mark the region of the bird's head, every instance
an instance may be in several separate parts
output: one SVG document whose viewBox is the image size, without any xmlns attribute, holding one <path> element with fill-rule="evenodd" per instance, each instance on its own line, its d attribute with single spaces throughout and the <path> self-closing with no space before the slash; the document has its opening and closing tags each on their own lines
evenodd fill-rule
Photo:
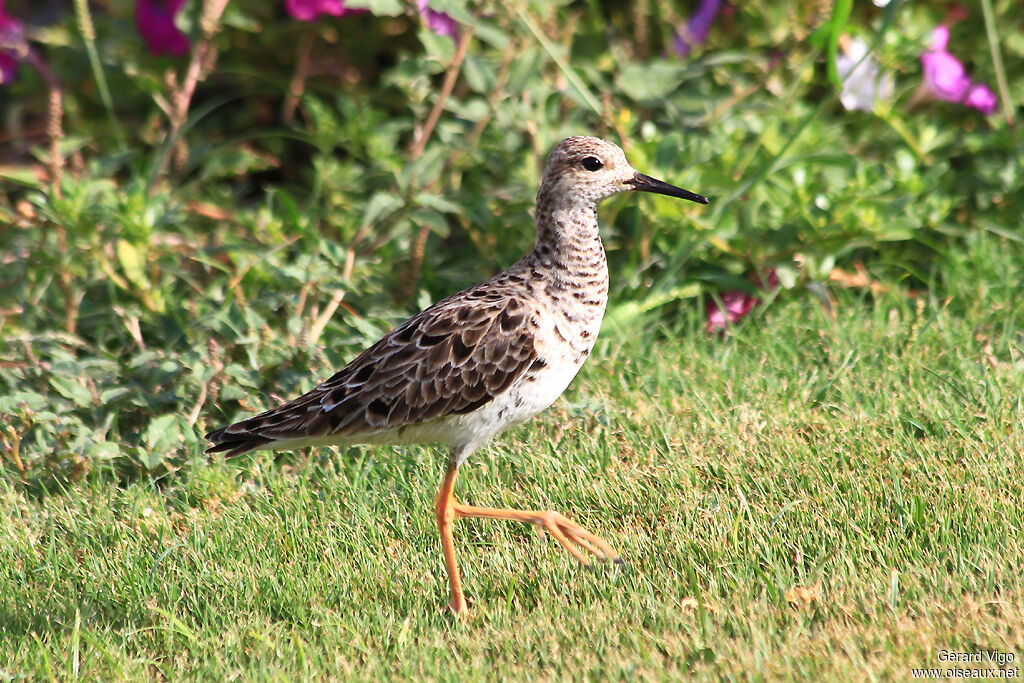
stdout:
<svg viewBox="0 0 1024 683">
<path fill-rule="evenodd" d="M 609 141 L 587 136 L 574 136 L 561 141 L 549 155 L 541 187 L 543 192 L 572 201 L 597 203 L 606 198 L 625 191 L 642 191 L 677 197 L 704 204 L 709 203 L 707 198 L 640 173 L 629 164 L 622 149 Z"/>
</svg>

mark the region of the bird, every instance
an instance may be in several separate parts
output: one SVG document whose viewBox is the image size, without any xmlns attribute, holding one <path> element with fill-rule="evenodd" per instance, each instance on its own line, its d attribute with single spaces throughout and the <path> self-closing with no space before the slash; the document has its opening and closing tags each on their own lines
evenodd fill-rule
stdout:
<svg viewBox="0 0 1024 683">
<path fill-rule="evenodd" d="M 404 321 L 314 389 L 279 406 L 207 434 L 209 453 L 223 452 L 227 458 L 258 449 L 287 450 L 328 445 L 433 443 L 448 447 L 448 462 L 433 504 L 448 580 L 450 611 L 459 617 L 468 611 L 452 531 L 456 519 L 477 517 L 531 523 L 546 531 L 585 567 L 593 560 L 622 562 L 609 543 L 557 512 L 480 507 L 461 504 L 453 496 L 458 470 L 471 454 L 500 433 L 535 416 L 561 396 L 593 350 L 608 300 L 609 273 L 598 222 L 597 204 L 610 196 L 631 191 L 654 193 L 707 204 L 707 198 L 636 171 L 617 144 L 591 136 L 573 136 L 560 141 L 549 154 L 536 199 L 534 219 L 536 235 L 533 249 L 512 266 L 483 282 L 441 300 Z"/>
</svg>

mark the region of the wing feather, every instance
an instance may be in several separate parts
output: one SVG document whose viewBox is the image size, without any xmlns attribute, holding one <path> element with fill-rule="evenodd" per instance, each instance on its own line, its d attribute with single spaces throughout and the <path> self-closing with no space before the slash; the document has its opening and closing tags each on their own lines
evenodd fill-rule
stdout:
<svg viewBox="0 0 1024 683">
<path fill-rule="evenodd" d="M 407 320 L 310 392 L 280 406 L 207 435 L 215 444 L 209 451 L 226 451 L 233 455 L 280 441 L 337 436 L 340 440 L 358 441 L 360 436 L 419 423 L 451 414 L 466 414 L 485 405 L 506 390 L 538 361 L 534 332 L 537 326 L 526 304 L 513 296 L 496 297 L 492 292 L 469 292 L 449 298 Z"/>
</svg>

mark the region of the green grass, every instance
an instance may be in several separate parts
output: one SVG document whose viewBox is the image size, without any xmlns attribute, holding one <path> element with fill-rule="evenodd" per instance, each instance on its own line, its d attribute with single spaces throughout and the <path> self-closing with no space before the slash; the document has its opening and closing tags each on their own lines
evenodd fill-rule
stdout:
<svg viewBox="0 0 1024 683">
<path fill-rule="evenodd" d="M 466 503 L 559 509 L 611 542 L 630 563 L 625 571 L 584 572 L 550 540 L 513 523 L 461 520 L 455 530 L 474 618 L 459 623 L 444 614 L 447 588 L 431 506 L 446 456 L 432 447 L 335 451 L 206 462 L 199 458 L 157 480 L 122 480 L 100 467 L 76 483 L 24 485 L 9 471 L 0 480 L 4 514 L 0 535 L 0 679 L 210 679 L 539 679 L 674 678 L 692 673 L 699 679 L 906 679 L 912 667 L 938 667 L 938 651 L 996 650 L 1024 658 L 1024 508 L 1021 504 L 1024 443 L 1024 307 L 1019 296 L 1024 258 L 1007 243 L 979 236 L 940 264 L 952 286 L 915 299 L 898 287 L 874 297 L 839 291 L 832 315 L 811 297 L 782 297 L 724 338 L 707 338 L 695 313 L 682 311 L 679 323 L 634 334 L 606 327 L 592 360 L 556 407 L 475 455 L 462 470 L 457 493 Z"/>
</svg>

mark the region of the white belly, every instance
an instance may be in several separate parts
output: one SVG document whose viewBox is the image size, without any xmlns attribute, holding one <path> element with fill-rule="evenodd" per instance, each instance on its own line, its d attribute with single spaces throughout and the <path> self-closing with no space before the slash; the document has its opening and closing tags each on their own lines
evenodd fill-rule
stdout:
<svg viewBox="0 0 1024 683">
<path fill-rule="evenodd" d="M 453 415 L 417 425 L 410 425 L 400 430 L 400 434 L 382 435 L 381 443 L 411 443 L 428 442 L 443 443 L 450 446 L 469 446 L 463 451 L 466 455 L 506 429 L 526 421 L 550 406 L 564 391 L 582 366 L 564 362 L 557 366 L 551 364 L 531 382 L 525 377 L 510 386 L 508 390 L 472 413 L 463 415 Z M 367 441 L 374 442 L 372 435 Z"/>
</svg>

